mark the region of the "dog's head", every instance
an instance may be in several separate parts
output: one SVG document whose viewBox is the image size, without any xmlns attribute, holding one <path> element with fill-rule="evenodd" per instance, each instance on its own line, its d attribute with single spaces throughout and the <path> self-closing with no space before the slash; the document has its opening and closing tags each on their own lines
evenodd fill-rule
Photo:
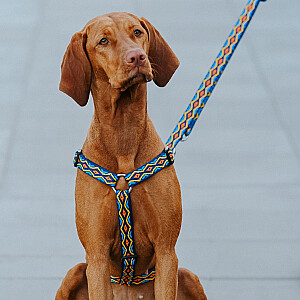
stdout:
<svg viewBox="0 0 300 300">
<path fill-rule="evenodd" d="M 112 88 L 124 91 L 128 88 L 133 85 L 150 81 L 153 79 L 158 86 L 165 86 L 168 82 L 179 65 L 179 61 L 171 49 L 159 33 L 146 19 L 137 17 L 131 14 L 125 13 L 112 13 L 107 15 L 97 17 L 87 23 L 83 30 L 74 34 L 65 53 L 61 67 L 61 73 L 60 90 L 74 99 L 79 105 L 84 106 L 88 101 L 92 80 L 100 80 L 108 82 Z"/>
</svg>

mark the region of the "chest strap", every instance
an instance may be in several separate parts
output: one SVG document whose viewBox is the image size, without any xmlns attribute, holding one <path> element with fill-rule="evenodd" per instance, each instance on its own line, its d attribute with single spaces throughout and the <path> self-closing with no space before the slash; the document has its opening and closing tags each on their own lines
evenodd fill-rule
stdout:
<svg viewBox="0 0 300 300">
<path fill-rule="evenodd" d="M 124 176 L 128 184 L 131 188 L 147 179 L 166 167 L 174 163 L 174 158 L 173 151 L 166 147 L 161 153 L 149 162 L 127 174 L 117 174 L 106 169 L 94 163 L 85 157 L 81 151 L 76 151 L 73 162 L 74 166 L 78 168 L 85 173 L 97 180 L 113 188 L 115 188 L 117 182 L 120 175 Z"/>
<path fill-rule="evenodd" d="M 132 285 L 138 285 L 155 279 L 155 269 L 154 267 L 146 274 L 135 276 L 135 268 L 137 257 L 134 244 L 134 231 L 132 215 L 132 210 L 130 194 L 131 188 L 142 182 L 166 167 L 174 163 L 174 156 L 172 150 L 165 148 L 159 155 L 149 162 L 127 174 L 117 174 L 106 169 L 94 163 L 86 158 L 81 151 L 77 151 L 73 160 L 74 166 L 95 179 L 113 188 L 116 194 L 116 198 L 118 213 L 119 227 L 122 255 L 121 263 L 122 267 L 122 273 L 121 277 L 111 276 L 111 282 L 129 286 Z M 128 183 L 130 189 L 124 190 L 116 190 L 115 187 L 120 176 L 124 177 Z"/>
</svg>

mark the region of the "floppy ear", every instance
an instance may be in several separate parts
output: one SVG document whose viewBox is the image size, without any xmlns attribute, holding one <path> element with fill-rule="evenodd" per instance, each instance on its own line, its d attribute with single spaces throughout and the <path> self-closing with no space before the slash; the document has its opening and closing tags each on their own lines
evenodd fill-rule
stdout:
<svg viewBox="0 0 300 300">
<path fill-rule="evenodd" d="M 91 82 L 91 78 L 92 68 L 86 53 L 86 33 L 82 32 L 79 32 L 74 34 L 69 44 L 65 53 L 63 59 L 61 66 L 61 79 L 59 87 L 60 91 L 64 92 L 71 97 L 81 106 L 86 106 L 89 97 Z"/>
<path fill-rule="evenodd" d="M 154 77 L 154 81 L 158 86 L 162 87 L 166 85 L 169 81 L 179 65 L 179 61 L 175 54 L 157 30 L 149 21 L 142 17 L 140 20 L 142 26 L 144 27 L 148 34 L 149 42 L 149 49 L 148 56 L 153 69 L 154 69 L 153 75 Z"/>
</svg>

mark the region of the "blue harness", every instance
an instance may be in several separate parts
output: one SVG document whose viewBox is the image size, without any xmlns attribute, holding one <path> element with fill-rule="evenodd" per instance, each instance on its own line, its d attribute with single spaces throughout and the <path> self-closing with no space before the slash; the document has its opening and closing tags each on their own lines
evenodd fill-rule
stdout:
<svg viewBox="0 0 300 300">
<path fill-rule="evenodd" d="M 122 257 L 121 261 L 122 267 L 122 277 L 111 276 L 111 282 L 129 286 L 144 283 L 155 279 L 155 268 L 150 269 L 147 275 L 135 275 L 135 266 L 137 258 L 134 245 L 134 230 L 133 225 L 130 192 L 133 187 L 147 179 L 163 169 L 174 163 L 174 158 L 175 148 L 179 142 L 187 138 L 196 122 L 234 52 L 249 24 L 260 2 L 265 0 L 249 0 L 246 6 L 220 52 L 189 105 L 184 113 L 167 141 L 165 149 L 156 157 L 149 162 L 127 174 L 116 174 L 94 163 L 85 157 L 81 151 L 77 151 L 73 160 L 74 166 L 95 179 L 111 187 L 116 194 L 116 199 L 118 211 L 119 227 L 122 252 Z M 124 177 L 128 183 L 129 189 L 125 190 L 116 190 L 115 187 L 119 177 Z"/>
<path fill-rule="evenodd" d="M 134 245 L 134 233 L 130 192 L 133 187 L 147 179 L 163 169 L 174 163 L 174 158 L 173 151 L 167 148 L 165 148 L 157 157 L 135 170 L 127 174 L 116 174 L 94 163 L 86 158 L 81 151 L 76 153 L 73 162 L 75 167 L 97 180 L 111 187 L 115 191 L 118 211 L 119 228 L 122 252 L 122 257 L 121 261 L 122 265 L 122 277 L 111 276 L 111 282 L 123 285 L 137 285 L 155 279 L 155 268 L 150 269 L 148 273 L 144 275 L 134 276 L 135 266 L 137 257 Z M 128 183 L 129 189 L 125 190 L 116 190 L 115 186 L 116 186 L 119 177 L 124 177 Z"/>
</svg>

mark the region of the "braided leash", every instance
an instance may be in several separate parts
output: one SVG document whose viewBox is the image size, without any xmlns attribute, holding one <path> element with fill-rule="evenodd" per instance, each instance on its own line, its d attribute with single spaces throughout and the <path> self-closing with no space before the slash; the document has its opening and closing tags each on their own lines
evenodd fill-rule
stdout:
<svg viewBox="0 0 300 300">
<path fill-rule="evenodd" d="M 186 139 L 190 134 L 197 120 L 225 69 L 233 54 L 244 34 L 260 2 L 265 0 L 250 0 L 246 6 L 220 52 L 191 101 L 166 143 L 166 146 L 171 149 L 174 149 L 180 141 Z"/>
</svg>

